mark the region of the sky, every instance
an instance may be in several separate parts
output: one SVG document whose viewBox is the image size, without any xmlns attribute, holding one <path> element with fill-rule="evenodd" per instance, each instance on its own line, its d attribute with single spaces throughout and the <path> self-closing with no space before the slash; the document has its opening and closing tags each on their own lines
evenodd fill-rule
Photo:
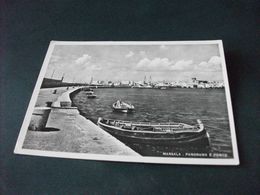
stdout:
<svg viewBox="0 0 260 195">
<path fill-rule="evenodd" d="M 64 81 L 86 82 L 90 82 L 92 76 L 93 80 L 116 81 L 142 81 L 144 77 L 149 78 L 151 75 L 152 81 L 170 81 L 189 80 L 195 76 L 198 80 L 223 81 L 222 74 L 221 62 L 218 45 L 216 44 L 170 45 L 164 44 L 166 45 L 57 45 L 56 44 L 50 59 L 45 77 L 49 78 L 60 79 L 64 73 L 65 77 Z"/>
</svg>

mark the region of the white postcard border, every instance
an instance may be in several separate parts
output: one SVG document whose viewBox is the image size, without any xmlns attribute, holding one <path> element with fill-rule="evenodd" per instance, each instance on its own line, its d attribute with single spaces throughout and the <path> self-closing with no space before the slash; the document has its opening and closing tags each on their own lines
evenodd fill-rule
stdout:
<svg viewBox="0 0 260 195">
<path fill-rule="evenodd" d="M 38 156 L 52 157 L 74 159 L 98 160 L 105 161 L 130 162 L 145 163 L 177 164 L 198 165 L 239 165 L 239 161 L 237 143 L 235 129 L 232 106 L 229 85 L 226 65 L 222 40 L 214 40 L 212 41 L 122 41 L 79 41 L 51 41 L 39 75 L 24 119 L 16 144 L 14 151 L 15 154 L 20 154 Z M 228 111 L 229 120 L 233 154 L 233 158 L 226 159 L 220 158 L 198 158 L 164 157 L 122 156 L 124 155 L 107 155 L 83 153 L 62 152 L 46 151 L 40 150 L 26 149 L 22 148 L 23 142 L 24 142 L 27 131 L 33 111 L 40 89 L 44 76 L 47 70 L 48 65 L 55 46 L 58 45 L 192 45 L 195 44 L 218 44 L 220 56 L 222 63 L 222 70 L 225 87 L 225 91 Z"/>
</svg>

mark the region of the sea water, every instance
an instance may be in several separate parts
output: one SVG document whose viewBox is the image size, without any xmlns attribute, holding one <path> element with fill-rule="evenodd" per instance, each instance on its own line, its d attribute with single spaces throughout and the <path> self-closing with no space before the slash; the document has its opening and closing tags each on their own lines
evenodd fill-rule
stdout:
<svg viewBox="0 0 260 195">
<path fill-rule="evenodd" d="M 100 88 L 94 89 L 94 93 L 98 96 L 94 99 L 88 99 L 85 91 L 81 91 L 73 97 L 73 102 L 75 106 L 77 106 L 83 116 L 91 120 L 96 124 L 98 117 L 102 117 L 112 119 L 147 122 L 167 122 L 171 121 L 176 122 L 181 122 L 189 124 L 196 124 L 196 119 L 200 119 L 202 121 L 210 136 L 210 155 L 220 155 L 213 157 L 226 158 L 232 158 L 232 151 L 230 131 L 225 93 L 225 89 L 197 89 L 175 88 L 165 90 L 155 89 L 122 88 Z M 111 105 L 119 99 L 123 100 L 121 101 L 129 102 L 135 106 L 135 111 L 132 113 L 122 113 L 114 112 Z M 166 151 L 161 155 L 178 156 L 178 151 Z M 202 153 L 198 153 L 198 157 L 203 157 Z M 195 153 L 187 153 L 187 155 L 195 155 Z M 206 156 L 210 156 L 208 152 Z"/>
</svg>

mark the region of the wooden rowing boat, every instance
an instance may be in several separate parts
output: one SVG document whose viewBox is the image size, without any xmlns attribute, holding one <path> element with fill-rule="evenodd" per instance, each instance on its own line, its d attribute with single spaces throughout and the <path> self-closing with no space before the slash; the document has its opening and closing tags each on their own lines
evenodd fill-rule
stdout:
<svg viewBox="0 0 260 195">
<path fill-rule="evenodd" d="M 194 144 L 197 146 L 209 146 L 209 136 L 203 125 L 199 119 L 197 125 L 190 125 L 183 123 L 167 122 L 169 123 L 158 123 L 140 122 L 124 121 L 118 120 L 106 119 L 99 117 L 97 124 L 103 129 L 121 141 L 127 143 L 131 143 L 144 144 L 165 146 L 182 145 L 190 145 Z"/>
</svg>

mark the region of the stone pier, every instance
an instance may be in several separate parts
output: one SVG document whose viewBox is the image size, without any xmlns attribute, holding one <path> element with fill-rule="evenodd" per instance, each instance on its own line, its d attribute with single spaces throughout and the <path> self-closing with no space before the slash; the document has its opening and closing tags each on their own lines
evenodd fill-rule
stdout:
<svg viewBox="0 0 260 195">
<path fill-rule="evenodd" d="M 36 105 L 37 106 L 46 106 L 47 101 L 48 102 L 52 101 L 51 110 L 46 126 L 46 131 L 32 131 L 28 130 L 24 143 L 23 148 L 30 149 L 47 150 L 52 151 L 71 152 L 97 154 L 120 155 L 124 155 L 139 156 L 139 154 L 134 151 L 123 143 L 121 142 L 89 120 L 80 115 L 77 107 L 72 107 L 72 102 L 70 98 L 70 93 L 75 93 L 82 89 L 79 87 L 77 88 L 61 88 L 41 89 Z M 56 90 L 54 94 L 54 90 Z"/>
</svg>

